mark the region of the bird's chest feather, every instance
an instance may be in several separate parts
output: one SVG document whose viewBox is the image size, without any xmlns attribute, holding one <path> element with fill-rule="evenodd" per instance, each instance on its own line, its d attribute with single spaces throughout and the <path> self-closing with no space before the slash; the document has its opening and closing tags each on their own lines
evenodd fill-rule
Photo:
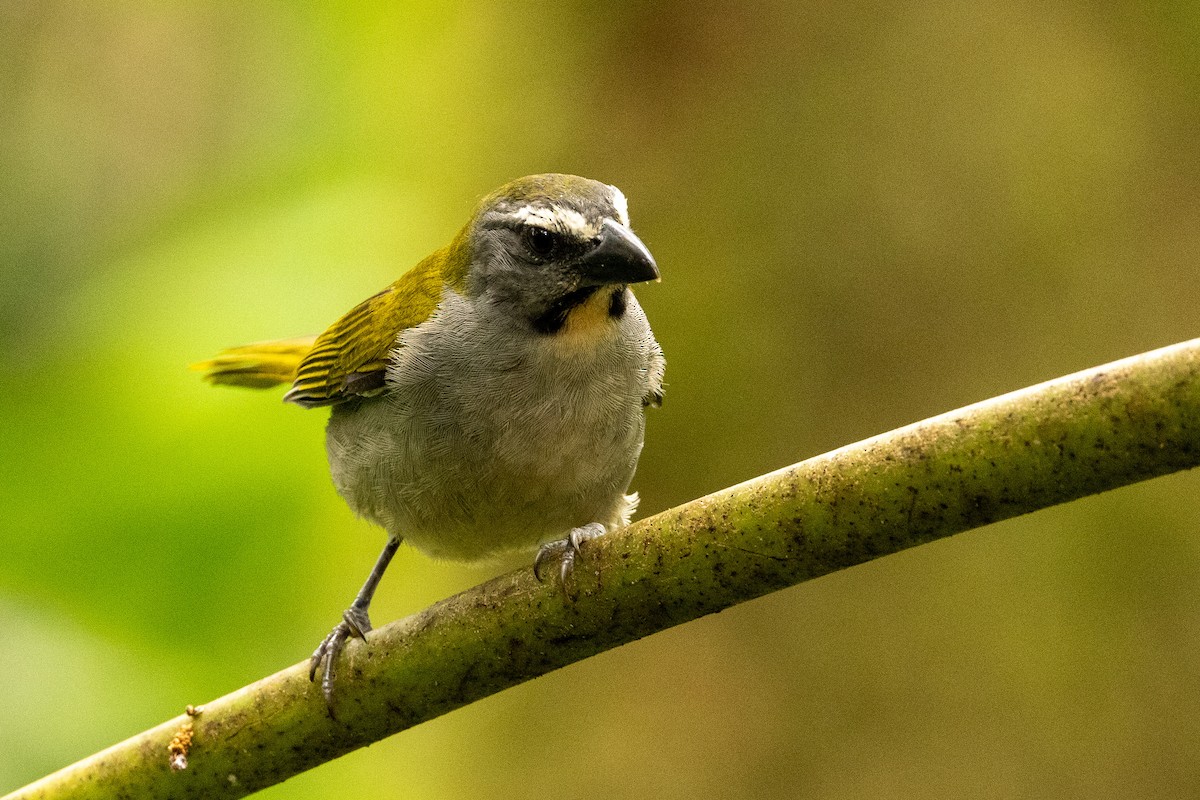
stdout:
<svg viewBox="0 0 1200 800">
<path fill-rule="evenodd" d="M 565 369 L 559 364 L 536 360 L 513 371 L 493 374 L 480 381 L 478 395 L 469 390 L 459 393 L 460 422 L 467 441 L 496 467 L 531 479 L 565 487 L 585 485 L 603 472 L 627 463 L 632 449 L 641 447 L 641 409 L 629 380 L 633 374 L 598 367 L 590 370 Z"/>
<path fill-rule="evenodd" d="M 326 439 L 336 486 L 354 509 L 433 555 L 473 559 L 506 548 L 526 545 L 590 522 L 617 524 L 628 515 L 631 501 L 625 497 L 643 443 L 642 404 L 654 343 L 641 312 L 624 327 L 595 338 L 590 346 L 530 334 L 474 314 L 464 300 L 449 297 L 433 317 L 402 335 L 387 374 L 387 391 L 356 408 L 334 409 Z"/>
<path fill-rule="evenodd" d="M 449 300 L 432 320 L 402 337 L 389 378 L 390 390 L 403 411 L 423 422 L 413 429 L 430 438 L 429 455 L 456 460 L 462 470 L 475 468 L 480 478 L 527 480 L 540 489 L 581 490 L 614 470 L 625 470 L 641 445 L 642 424 L 641 403 L 645 373 L 644 356 L 635 337 L 616 325 L 601 326 L 590 319 L 587 328 L 570 328 L 555 336 L 537 335 L 481 318 L 459 301 Z"/>
</svg>

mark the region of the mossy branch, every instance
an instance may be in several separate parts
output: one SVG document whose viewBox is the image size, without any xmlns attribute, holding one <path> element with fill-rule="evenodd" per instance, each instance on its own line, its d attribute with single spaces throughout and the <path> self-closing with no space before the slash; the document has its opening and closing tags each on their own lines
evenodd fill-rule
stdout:
<svg viewBox="0 0 1200 800">
<path fill-rule="evenodd" d="M 198 717 L 180 716 L 20 790 L 8 798 L 237 798 L 463 705 L 608 649 L 781 588 L 953 533 L 1200 464 L 1200 343 L 1197 339 L 1028 388 L 853 444 L 669 510 L 587 545 L 567 591 L 535 581 L 529 568 L 507 574 L 374 632 L 367 642 L 350 642 L 339 674 L 337 719 L 331 718 L 303 662 L 208 704 Z M 168 749 L 174 738 L 175 756 L 186 750 L 187 768 L 171 770 Z"/>
</svg>

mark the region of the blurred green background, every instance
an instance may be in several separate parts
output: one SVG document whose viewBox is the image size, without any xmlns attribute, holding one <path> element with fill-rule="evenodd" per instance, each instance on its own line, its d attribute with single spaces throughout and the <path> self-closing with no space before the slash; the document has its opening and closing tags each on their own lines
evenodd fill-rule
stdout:
<svg viewBox="0 0 1200 800">
<path fill-rule="evenodd" d="M 0 2 L 0 792 L 12 788 L 305 657 L 353 596 L 383 541 L 334 495 L 322 451 L 323 413 L 281 405 L 278 395 L 208 388 L 185 365 L 230 344 L 316 332 L 455 234 L 478 197 L 510 178 L 537 171 L 572 171 L 619 185 L 665 279 L 638 292 L 669 358 L 667 405 L 652 414 L 636 486 L 649 513 L 884 430 L 1051 377 L 1198 335 L 1200 243 L 1200 5 L 1175 3 L 819 3 L 508 4 L 72 3 Z M 1173 476 L 997 525 L 825 578 L 603 655 L 446 716 L 266 791 L 265 798 L 639 797 L 1183 797 L 1200 791 L 1200 473 Z M 505 565 L 445 565 L 403 549 L 372 609 L 380 624 L 490 577 Z"/>
</svg>

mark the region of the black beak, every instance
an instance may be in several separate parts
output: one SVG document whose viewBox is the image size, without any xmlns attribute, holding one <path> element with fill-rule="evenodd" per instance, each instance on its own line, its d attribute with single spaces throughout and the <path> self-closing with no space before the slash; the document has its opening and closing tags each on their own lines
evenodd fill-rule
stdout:
<svg viewBox="0 0 1200 800">
<path fill-rule="evenodd" d="M 642 241 L 626 227 L 610 219 L 605 219 L 595 246 L 576 263 L 586 285 L 604 285 L 636 283 L 659 279 L 660 275 L 654 259 Z"/>
</svg>

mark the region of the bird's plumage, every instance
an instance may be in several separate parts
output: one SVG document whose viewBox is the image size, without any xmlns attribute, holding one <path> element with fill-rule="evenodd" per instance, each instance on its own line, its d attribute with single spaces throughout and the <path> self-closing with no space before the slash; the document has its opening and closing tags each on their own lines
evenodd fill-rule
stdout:
<svg viewBox="0 0 1200 800">
<path fill-rule="evenodd" d="M 515 322 L 494 309 L 480 308 L 463 296 L 448 292 L 437 315 L 405 333 L 388 372 L 386 397 L 354 407 L 334 407 L 327 440 L 335 485 L 355 511 L 435 557 L 471 560 L 561 536 L 570 529 L 599 521 L 608 531 L 627 522 L 635 501 L 626 496 L 643 440 L 642 397 L 661 386 L 662 358 L 636 300 L 612 331 L 584 349 L 566 342 L 549 343 L 518 334 Z"/>
</svg>

